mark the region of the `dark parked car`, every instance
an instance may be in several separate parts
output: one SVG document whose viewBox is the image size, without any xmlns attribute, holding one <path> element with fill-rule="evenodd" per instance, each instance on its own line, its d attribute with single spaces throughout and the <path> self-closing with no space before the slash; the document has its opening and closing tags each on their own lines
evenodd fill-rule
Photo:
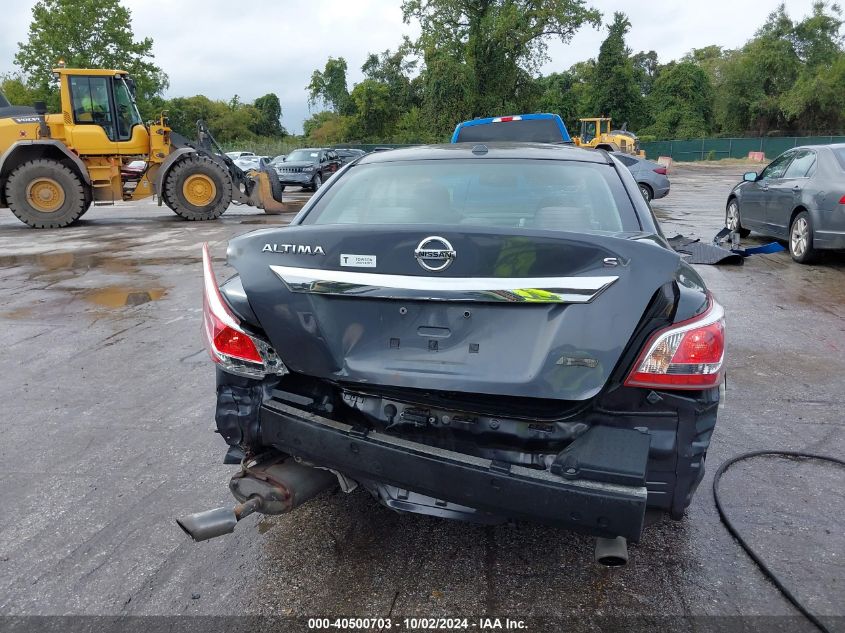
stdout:
<svg viewBox="0 0 845 633">
<path fill-rule="evenodd" d="M 624 539 L 640 540 L 647 506 L 681 518 L 703 476 L 705 457 L 717 416 L 724 350 L 724 313 L 694 269 L 669 247 L 629 172 L 605 153 L 568 146 L 512 144 L 426 146 L 370 154 L 342 172 L 302 209 L 292 225 L 249 233 L 229 242 L 229 262 L 239 274 L 217 287 L 207 246 L 204 251 L 206 341 L 217 368 L 217 429 L 228 445 L 227 463 L 241 464 L 229 487 L 242 504 L 181 518 L 180 525 L 198 541 L 232 531 L 238 519 L 251 512 L 284 513 L 329 487 L 362 488 L 391 509 L 492 524 L 509 519 L 537 520 L 609 539 L 597 541 L 597 557 L 611 564 L 625 560 Z"/>
<path fill-rule="evenodd" d="M 744 180 L 733 188 L 728 198 L 726 208 L 726 226 L 744 237 L 752 231 L 771 237 L 788 241 L 790 253 L 795 261 L 808 264 L 824 249 L 845 249 L 845 143 L 825 146 L 808 146 L 791 149 L 775 159 L 760 173 L 750 172 L 744 173 Z"/>
<path fill-rule="evenodd" d="M 340 168 L 342 164 L 340 159 L 334 150 L 323 148 L 305 148 L 292 151 L 285 159 L 283 163 L 276 168 L 282 186 L 300 186 L 315 191 L 321 187 L 324 182 Z"/>
<path fill-rule="evenodd" d="M 342 148 L 340 149 L 336 149 L 335 151 L 340 159 L 342 164 L 346 164 L 366 154 L 363 150 L 357 149 Z"/>
<path fill-rule="evenodd" d="M 649 160 L 621 152 L 610 152 L 629 169 L 637 182 L 642 195 L 648 201 L 665 197 L 670 192 L 670 182 L 665 167 Z"/>
</svg>

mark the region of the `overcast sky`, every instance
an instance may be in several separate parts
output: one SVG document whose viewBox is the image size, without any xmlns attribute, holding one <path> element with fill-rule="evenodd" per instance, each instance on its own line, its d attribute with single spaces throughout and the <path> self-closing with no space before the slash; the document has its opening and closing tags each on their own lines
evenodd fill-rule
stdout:
<svg viewBox="0 0 845 633">
<path fill-rule="evenodd" d="M 328 56 L 343 57 L 348 61 L 350 87 L 361 78 L 360 67 L 368 53 L 397 47 L 403 33 L 414 35 L 416 28 L 401 21 L 400 0 L 256 0 L 236 2 L 229 0 L 123 0 L 131 8 L 136 38 L 153 37 L 155 60 L 171 78 L 167 97 L 201 94 L 227 100 L 235 93 L 247 102 L 272 91 L 280 97 L 283 110 L 283 124 L 292 132 L 302 132 L 302 121 L 309 116 L 306 88 L 314 68 L 322 68 Z M 734 49 L 747 41 L 781 0 L 710 0 L 706 2 L 668 2 L 657 0 L 593 0 L 589 3 L 603 12 L 607 23 L 615 10 L 627 12 L 633 27 L 626 40 L 634 51 L 655 49 L 662 63 L 682 56 L 690 49 L 715 44 Z M 25 40 L 35 0 L 0 0 L 0 74 L 14 70 L 13 59 L 18 42 Z M 569 44 L 550 44 L 551 59 L 542 72 L 563 71 L 576 62 L 596 56 L 605 32 L 584 27 Z M 784 0 L 791 17 L 799 18 L 810 12 L 812 0 Z"/>
</svg>

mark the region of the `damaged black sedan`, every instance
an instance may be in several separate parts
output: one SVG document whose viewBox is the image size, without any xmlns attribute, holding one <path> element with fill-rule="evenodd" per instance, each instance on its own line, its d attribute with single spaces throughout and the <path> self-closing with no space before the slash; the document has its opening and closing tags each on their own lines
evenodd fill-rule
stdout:
<svg viewBox="0 0 845 633">
<path fill-rule="evenodd" d="M 629 171 L 607 152 L 540 144 L 453 144 L 372 153 L 350 164 L 317 193 L 290 226 L 248 233 L 229 242 L 228 262 L 239 273 L 218 287 L 207 248 L 204 252 L 204 333 L 217 368 L 217 428 L 229 446 L 225 461 L 241 465 L 229 484 L 240 505 L 180 518 L 180 525 L 197 541 L 233 531 L 237 520 L 252 512 L 277 513 L 291 510 L 328 488 L 364 489 L 390 509 L 479 522 L 536 520 L 600 537 L 597 556 L 616 563 L 625 560 L 624 540 L 640 540 L 647 507 L 681 518 L 703 476 L 706 453 L 717 416 L 724 357 L 724 313 L 696 272 L 668 245 Z"/>
</svg>

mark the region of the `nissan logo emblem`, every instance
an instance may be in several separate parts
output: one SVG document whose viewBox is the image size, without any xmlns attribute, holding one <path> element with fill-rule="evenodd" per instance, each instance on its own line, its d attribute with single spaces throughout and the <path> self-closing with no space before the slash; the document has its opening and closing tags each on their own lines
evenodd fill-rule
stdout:
<svg viewBox="0 0 845 633">
<path fill-rule="evenodd" d="M 422 240 L 414 251 L 414 256 L 421 267 L 429 271 L 437 272 L 445 270 L 452 262 L 456 258 L 456 253 L 449 241 L 444 238 L 437 236 L 430 236 Z"/>
</svg>

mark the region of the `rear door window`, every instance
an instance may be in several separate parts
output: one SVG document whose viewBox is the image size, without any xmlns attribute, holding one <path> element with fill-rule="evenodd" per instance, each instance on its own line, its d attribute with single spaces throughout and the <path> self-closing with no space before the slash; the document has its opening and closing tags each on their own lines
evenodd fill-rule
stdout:
<svg viewBox="0 0 845 633">
<path fill-rule="evenodd" d="M 494 159 L 476 160 L 457 159 L 453 160 L 402 161 L 354 166 L 321 197 L 303 220 L 303 224 L 427 224 L 522 228 L 582 232 L 606 232 L 639 231 L 640 225 L 636 213 L 616 170 L 611 165 L 574 161 Z"/>
<path fill-rule="evenodd" d="M 838 147 L 833 150 L 834 156 L 836 157 L 837 161 L 842 169 L 845 170 L 845 147 Z"/>
<path fill-rule="evenodd" d="M 793 178 L 808 178 L 815 166 L 816 158 L 815 152 L 808 150 L 799 151 L 785 172 L 783 177 L 788 179 Z"/>
<path fill-rule="evenodd" d="M 614 154 L 615 157 L 628 167 L 635 166 L 638 161 L 635 159 L 624 155 Z"/>
</svg>

